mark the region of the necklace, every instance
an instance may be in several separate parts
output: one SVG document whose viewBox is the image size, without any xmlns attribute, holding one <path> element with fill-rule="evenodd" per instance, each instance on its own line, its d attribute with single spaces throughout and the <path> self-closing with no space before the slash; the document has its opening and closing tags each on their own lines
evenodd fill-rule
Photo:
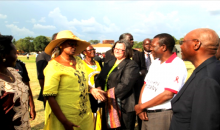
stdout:
<svg viewBox="0 0 220 130">
<path fill-rule="evenodd" d="M 89 63 L 91 62 L 89 62 L 85 59 L 84 59 L 86 62 L 87 63 L 90 65 L 93 65 Z M 94 62 L 94 61 L 93 60 L 93 62 Z"/>
<path fill-rule="evenodd" d="M 73 64 L 72 60 L 69 61 L 67 60 L 63 57 L 61 56 L 63 55 L 60 55 L 62 59 L 68 62 L 70 62 L 70 65 L 73 66 Z"/>
<path fill-rule="evenodd" d="M 89 68 L 93 67 L 91 68 L 95 70 L 96 70 L 97 67 L 95 63 L 95 65 L 90 64 L 90 62 L 89 62 L 85 59 L 83 60 L 92 67 Z M 94 62 L 94 61 L 93 60 L 93 62 Z"/>
<path fill-rule="evenodd" d="M 12 77 L 7 75 L 0 72 L 1 74 L 6 76 L 10 78 L 11 81 L 13 81 L 13 78 Z M 7 69 L 7 71 L 8 71 L 8 70 Z"/>
</svg>

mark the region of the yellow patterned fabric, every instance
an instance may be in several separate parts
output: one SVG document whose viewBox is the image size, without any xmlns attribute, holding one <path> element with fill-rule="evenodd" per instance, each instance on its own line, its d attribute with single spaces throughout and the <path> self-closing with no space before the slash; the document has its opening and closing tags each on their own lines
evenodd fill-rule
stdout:
<svg viewBox="0 0 220 130">
<path fill-rule="evenodd" d="M 83 62 L 85 66 L 86 70 L 86 71 L 88 75 L 88 83 L 90 86 L 95 88 L 95 83 L 94 81 L 95 75 L 99 74 L 101 70 L 101 68 L 98 62 L 96 60 L 95 63 L 97 65 L 88 65 L 84 60 Z M 97 113 L 96 111 L 96 115 L 97 116 L 93 117 L 94 123 L 95 124 L 93 129 L 96 130 L 101 130 L 101 113 L 102 115 L 101 111 L 102 112 L 98 107 Z"/>
<path fill-rule="evenodd" d="M 84 63 L 86 70 L 87 75 L 88 73 L 88 84 L 93 87 L 95 87 L 94 79 L 95 75 L 99 74 L 101 70 L 101 68 L 98 62 L 96 60 L 95 63 L 97 65 L 89 65 L 84 61 L 82 62 Z"/>
<path fill-rule="evenodd" d="M 76 62 L 76 71 L 74 68 L 65 66 L 59 63 L 55 60 L 51 60 L 48 64 L 46 68 L 44 69 L 45 81 L 43 95 L 46 96 L 55 96 L 55 99 L 59 105 L 62 111 L 66 118 L 74 124 L 80 126 L 79 128 L 74 127 L 74 130 L 89 130 L 93 127 L 92 112 L 90 106 L 88 91 L 88 82 L 87 75 L 85 69 L 85 67 L 82 61 L 79 57 L 75 56 Z M 48 102 L 47 100 L 46 104 L 45 115 L 45 123 L 44 130 L 64 130 L 64 128 L 62 124 L 56 117 L 52 111 Z"/>
</svg>

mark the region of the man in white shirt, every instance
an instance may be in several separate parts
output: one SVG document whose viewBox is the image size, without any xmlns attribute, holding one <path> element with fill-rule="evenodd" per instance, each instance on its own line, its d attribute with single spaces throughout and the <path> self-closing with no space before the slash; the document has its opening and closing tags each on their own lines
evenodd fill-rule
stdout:
<svg viewBox="0 0 220 130">
<path fill-rule="evenodd" d="M 152 41 L 150 50 L 155 59 L 152 63 L 148 73 L 145 78 L 145 82 L 140 93 L 139 104 L 135 106 L 135 110 L 137 115 L 142 119 L 142 130 L 168 130 L 169 128 L 172 116 L 171 104 L 170 101 L 183 85 L 187 76 L 187 71 L 184 63 L 181 59 L 177 57 L 176 53 L 172 53 L 173 48 L 175 44 L 174 38 L 171 35 L 164 33 L 155 36 Z"/>
</svg>

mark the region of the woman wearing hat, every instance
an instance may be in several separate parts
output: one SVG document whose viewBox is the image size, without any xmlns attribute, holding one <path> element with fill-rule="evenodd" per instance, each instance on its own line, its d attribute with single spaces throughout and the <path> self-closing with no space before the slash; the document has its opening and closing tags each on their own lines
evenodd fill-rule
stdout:
<svg viewBox="0 0 220 130">
<path fill-rule="evenodd" d="M 79 53 L 83 51 L 90 43 L 83 41 L 78 38 L 70 31 L 62 31 L 57 34 L 57 39 L 50 42 L 46 48 L 45 47 L 45 52 L 50 55 L 55 47 L 59 46 L 61 52 L 59 56 L 50 61 L 44 71 L 45 77 L 45 81 L 43 95 L 47 98 L 45 114 L 45 124 L 44 129 L 47 130 L 89 130 L 93 127 L 92 112 L 90 106 L 88 91 L 96 98 L 94 99 L 105 100 L 101 90 L 94 88 L 89 89 L 88 84 L 87 75 L 84 64 L 80 58 L 74 55 Z"/>
</svg>

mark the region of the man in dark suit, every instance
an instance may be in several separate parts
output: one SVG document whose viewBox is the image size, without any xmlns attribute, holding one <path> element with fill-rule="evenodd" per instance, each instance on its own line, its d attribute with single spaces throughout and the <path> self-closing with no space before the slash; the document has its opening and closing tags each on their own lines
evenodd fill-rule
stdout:
<svg viewBox="0 0 220 130">
<path fill-rule="evenodd" d="M 182 53 L 182 59 L 186 61 L 190 61 L 195 67 L 195 69 L 191 76 L 188 80 L 184 85 L 180 91 L 173 99 L 171 103 L 173 111 L 173 116 L 170 127 L 170 130 L 220 130 L 220 62 L 215 58 L 216 51 L 219 45 L 219 38 L 216 32 L 213 30 L 205 28 L 199 28 L 201 29 L 196 29 L 188 33 L 180 43 L 182 43 L 181 47 Z"/>
</svg>

